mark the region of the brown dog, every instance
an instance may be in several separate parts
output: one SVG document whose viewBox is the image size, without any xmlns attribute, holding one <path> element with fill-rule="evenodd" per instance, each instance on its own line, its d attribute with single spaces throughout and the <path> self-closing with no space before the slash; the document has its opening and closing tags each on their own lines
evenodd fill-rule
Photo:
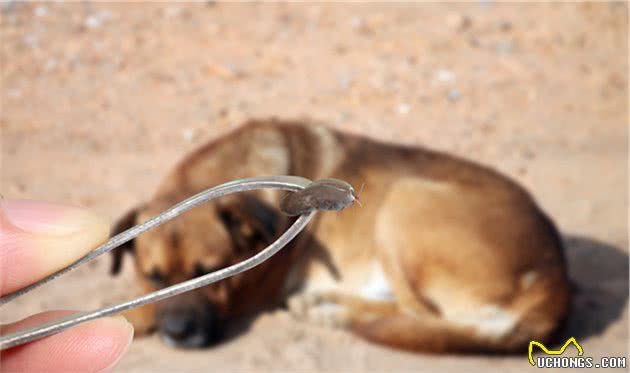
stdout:
<svg viewBox="0 0 630 373">
<path fill-rule="evenodd" d="M 169 342 L 178 346 L 199 347 L 219 339 L 222 326 L 237 317 L 287 302 L 293 315 L 306 320 L 347 329 L 371 341 L 409 350 L 443 352 L 513 351 L 524 348 L 532 338 L 545 343 L 568 313 L 570 293 L 560 237 L 553 224 L 523 188 L 492 170 L 454 157 L 424 149 L 387 144 L 331 130 L 312 123 L 304 124 L 273 120 L 252 122 L 188 155 L 168 176 L 153 199 L 131 211 L 116 225 L 114 234 L 147 219 L 191 195 L 209 187 L 232 180 L 263 175 L 298 175 L 314 180 L 331 177 L 345 180 L 356 186 L 367 186 L 360 196 L 364 207 L 353 206 L 339 213 L 319 213 L 300 237 L 264 264 L 248 272 L 128 315 L 140 333 L 156 327 Z M 115 274 L 120 268 L 123 251 L 135 252 L 138 279 L 148 292 L 236 263 L 260 250 L 293 221 L 277 210 L 282 193 L 267 191 L 229 196 L 191 210 L 175 220 L 146 233 L 116 252 L 113 269 Z"/>
</svg>

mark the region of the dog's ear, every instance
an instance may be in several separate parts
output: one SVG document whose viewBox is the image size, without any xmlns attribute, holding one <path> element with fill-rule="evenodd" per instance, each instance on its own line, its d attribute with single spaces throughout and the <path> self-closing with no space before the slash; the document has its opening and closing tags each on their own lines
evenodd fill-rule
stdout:
<svg viewBox="0 0 630 373">
<path fill-rule="evenodd" d="M 278 230 L 279 220 L 279 214 L 276 210 L 261 200 L 253 196 L 245 195 L 243 207 L 243 210 L 245 217 L 252 226 L 267 240 L 271 240 L 276 234 Z"/>
<path fill-rule="evenodd" d="M 117 274 L 121 271 L 123 257 L 125 253 L 129 253 L 133 255 L 135 251 L 134 244 L 134 240 L 132 239 L 112 251 L 112 262 L 110 272 L 113 276 Z M 134 208 L 127 212 L 115 222 L 111 232 L 110 237 L 118 234 L 132 227 L 136 224 L 136 220 L 138 212 L 138 208 Z"/>
<path fill-rule="evenodd" d="M 229 196 L 221 201 L 218 206 L 220 216 L 227 229 L 231 235 L 237 249 L 241 250 L 250 251 L 258 248 L 261 243 L 269 244 L 274 237 L 282 224 L 282 220 L 283 216 L 275 209 L 255 196 L 250 194 L 245 193 L 238 196 Z"/>
</svg>

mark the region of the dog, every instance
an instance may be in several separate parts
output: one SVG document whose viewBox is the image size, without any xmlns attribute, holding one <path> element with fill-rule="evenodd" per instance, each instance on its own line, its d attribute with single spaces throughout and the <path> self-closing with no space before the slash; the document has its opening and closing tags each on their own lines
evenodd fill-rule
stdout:
<svg viewBox="0 0 630 373">
<path fill-rule="evenodd" d="M 160 303 L 134 310 L 127 314 L 139 334 L 157 330 L 168 343 L 180 347 L 202 347 L 222 340 L 226 325 L 240 317 L 285 304 L 297 319 L 344 329 L 373 342 L 405 350 L 439 353 L 505 353 L 525 350 L 530 340 L 548 342 L 569 312 L 571 296 L 561 238 L 552 221 L 522 187 L 494 170 L 453 156 L 422 148 L 382 143 L 366 137 L 343 133 L 311 121 L 254 120 L 189 154 L 168 175 L 153 197 L 125 214 L 113 227 L 114 235 L 152 217 L 184 199 L 207 188 L 236 179 L 266 175 L 296 175 L 311 179 L 336 178 L 364 188 L 360 196 L 362 207 L 354 205 L 340 212 L 320 212 L 297 238 L 268 261 L 247 272 Z M 172 221 L 149 231 L 114 252 L 112 273 L 119 273 L 125 252 L 135 255 L 135 269 L 141 288 L 149 292 L 223 268 L 256 254 L 295 221 L 278 210 L 284 192 L 266 190 L 230 195 L 195 208 Z"/>
</svg>

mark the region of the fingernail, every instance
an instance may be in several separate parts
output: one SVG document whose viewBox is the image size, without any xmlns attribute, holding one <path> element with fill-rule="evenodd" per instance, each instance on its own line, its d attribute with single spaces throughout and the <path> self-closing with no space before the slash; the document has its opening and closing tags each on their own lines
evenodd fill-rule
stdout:
<svg viewBox="0 0 630 373">
<path fill-rule="evenodd" d="M 120 346 L 117 351 L 112 351 L 113 355 L 111 362 L 103 369 L 98 371 L 102 373 L 113 371 L 115 367 L 126 353 L 128 350 L 133 340 L 134 332 L 133 326 L 124 316 L 115 316 L 102 319 L 105 323 L 107 323 L 111 331 L 117 330 L 121 335 L 120 339 L 126 338 L 126 343 Z"/>
<path fill-rule="evenodd" d="M 22 200 L 1 200 L 0 206 L 12 225 L 24 231 L 31 233 L 49 235 L 66 235 L 78 232 L 96 224 L 103 224 L 104 222 L 99 217 L 92 213 L 83 209 L 50 203 Z"/>
<path fill-rule="evenodd" d="M 0 233 L 11 233 L 3 235 L 4 241 L 2 247 L 6 252 L 11 252 L 11 265 L 7 266 L 6 261 L 1 269 L 0 278 L 3 292 L 11 292 L 40 279 L 69 265 L 89 252 L 107 239 L 109 232 L 109 225 L 107 221 L 92 213 L 82 209 L 54 204 L 31 201 L 11 200 L 0 200 Z"/>
<path fill-rule="evenodd" d="M 127 336 L 127 342 L 124 346 L 126 350 L 129 344 L 133 341 L 134 331 L 134 327 L 128 319 L 121 315 L 117 315 L 115 316 L 111 316 L 101 319 L 106 321 L 107 323 L 111 323 L 111 328 L 120 330 L 122 334 Z"/>
</svg>

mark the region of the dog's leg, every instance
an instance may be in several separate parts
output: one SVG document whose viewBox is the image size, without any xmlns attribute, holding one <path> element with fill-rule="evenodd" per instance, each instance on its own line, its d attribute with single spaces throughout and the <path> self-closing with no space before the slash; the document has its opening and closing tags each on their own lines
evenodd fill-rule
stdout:
<svg viewBox="0 0 630 373">
<path fill-rule="evenodd" d="M 402 349 L 421 352 L 477 352 L 501 349 L 510 350 L 509 346 L 500 346 L 480 335 L 471 327 L 454 324 L 435 315 L 429 307 L 423 313 L 413 309 L 403 310 L 395 301 L 384 301 L 367 299 L 360 296 L 332 291 L 324 291 L 299 294 L 289 299 L 289 310 L 296 318 L 319 325 L 346 329 L 372 342 Z"/>
<path fill-rule="evenodd" d="M 330 290 L 332 291 L 309 292 L 299 294 L 291 297 L 288 302 L 289 310 L 296 319 L 302 320 L 319 325 L 333 327 L 347 327 L 353 318 L 353 315 L 358 313 L 368 315 L 382 315 L 395 314 L 397 311 L 397 305 L 392 301 L 385 301 L 364 299 L 359 296 L 347 294 Z"/>
</svg>

